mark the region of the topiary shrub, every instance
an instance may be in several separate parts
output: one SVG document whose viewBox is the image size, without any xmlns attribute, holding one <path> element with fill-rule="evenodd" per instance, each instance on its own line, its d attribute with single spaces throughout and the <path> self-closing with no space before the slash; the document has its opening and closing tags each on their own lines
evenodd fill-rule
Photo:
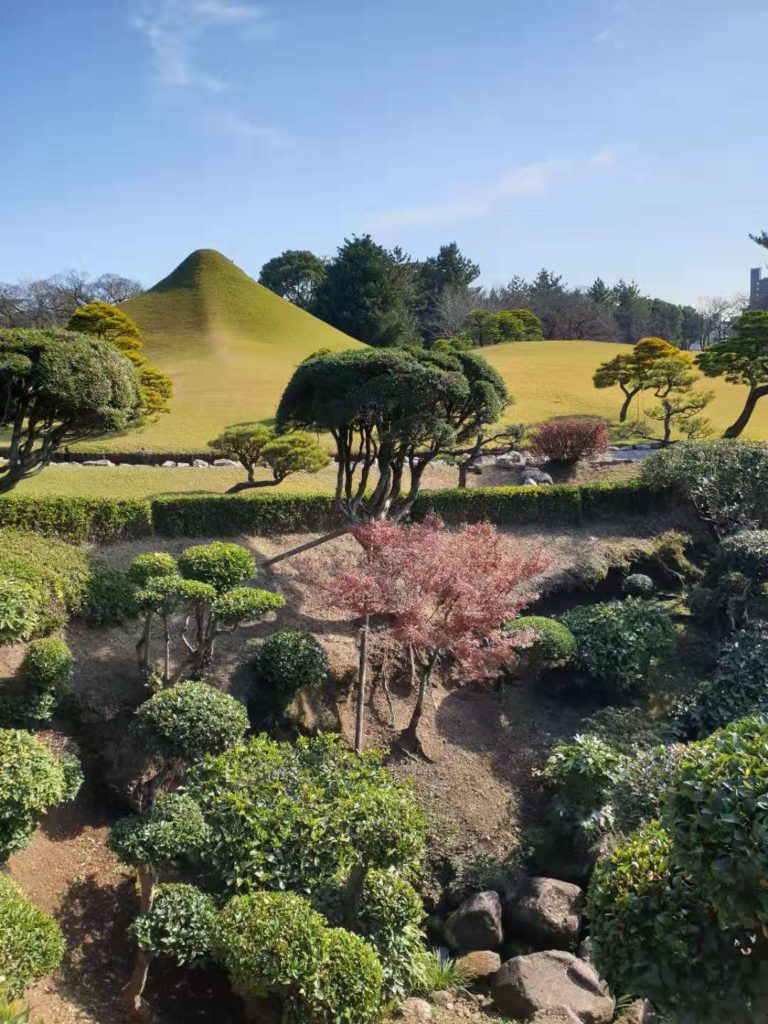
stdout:
<svg viewBox="0 0 768 1024">
<path fill-rule="evenodd" d="M 274 995 L 282 1004 L 282 1020 L 289 1024 L 330 1024 L 337 1021 L 347 1024 L 375 1024 L 381 1007 L 381 968 L 373 951 L 362 939 L 342 929 L 331 929 L 324 918 L 303 898 L 290 893 L 257 893 L 233 898 L 220 914 L 215 937 L 215 954 L 228 971 L 233 989 L 247 999 L 263 999 Z"/>
<path fill-rule="evenodd" d="M 182 552 L 178 564 L 179 571 L 184 578 L 211 585 L 219 594 L 243 584 L 255 575 L 256 567 L 254 558 L 246 549 L 239 545 L 221 542 L 213 542 L 209 544 L 193 546 Z"/>
<path fill-rule="evenodd" d="M 521 616 L 506 623 L 503 628 L 504 633 L 510 636 L 523 631 L 531 631 L 536 635 L 532 645 L 522 649 L 522 655 L 528 665 L 536 672 L 542 672 L 545 668 L 558 667 L 566 667 L 575 663 L 578 651 L 576 640 L 567 626 L 557 620 L 542 616 Z"/>
<path fill-rule="evenodd" d="M 653 596 L 655 592 L 655 585 L 653 581 L 649 576 L 639 573 L 628 575 L 623 582 L 622 589 L 624 594 L 629 597 L 644 598 L 649 598 Z"/>
<path fill-rule="evenodd" d="M 49 747 L 28 732 L 12 729 L 2 729 L 0 733 L 0 864 L 4 863 L 10 855 L 23 847 L 29 839 L 40 818 L 51 808 L 64 800 L 71 788 L 71 772 L 67 771 Z"/>
<path fill-rule="evenodd" d="M 603 603 L 576 608 L 562 616 L 562 620 L 575 636 L 579 649 L 579 660 L 584 668 L 601 686 L 604 691 L 620 699 L 643 689 L 654 666 L 671 648 L 675 635 L 672 619 L 665 607 L 659 602 L 630 597 L 622 601 Z"/>
<path fill-rule="evenodd" d="M 148 913 L 138 917 L 131 926 L 130 931 L 141 949 L 154 956 L 167 956 L 179 966 L 200 966 L 211 954 L 217 912 L 211 896 L 193 885 L 178 883 L 167 883 L 157 887 L 151 909 Z"/>
<path fill-rule="evenodd" d="M 768 712 L 768 623 L 756 622 L 733 634 L 723 648 L 712 679 L 702 685 L 691 695 L 676 702 L 674 716 L 680 737 L 684 739 L 699 739 L 732 722 L 751 715 Z"/>
<path fill-rule="evenodd" d="M 722 541 L 719 547 L 719 560 L 727 571 L 741 573 L 753 583 L 759 585 L 768 583 L 768 529 L 742 531 Z"/>
<path fill-rule="evenodd" d="M 63 688 L 72 677 L 73 659 L 71 651 L 67 644 L 59 638 L 50 637 L 36 640 L 29 644 L 25 652 L 21 667 L 21 680 L 24 688 L 22 700 L 24 717 L 32 721 L 49 721 L 55 709 L 57 699 Z"/>
<path fill-rule="evenodd" d="M 141 588 L 146 587 L 152 580 L 165 577 L 171 577 L 178 574 L 178 564 L 171 554 L 160 552 L 148 552 L 136 557 L 131 564 L 128 573 L 131 582 Z"/>
<path fill-rule="evenodd" d="M 372 870 L 366 875 L 357 912 L 357 928 L 362 936 L 367 939 L 376 952 L 382 968 L 384 996 L 388 999 L 399 1000 L 421 985 L 426 955 L 420 924 L 424 917 L 424 907 L 419 895 L 410 883 L 390 871 Z"/>
<path fill-rule="evenodd" d="M 91 563 L 90 572 L 80 612 L 81 617 L 90 624 L 99 626 L 122 623 L 134 617 L 137 611 L 135 602 L 134 589 L 127 573 L 119 569 L 113 568 L 95 559 Z"/>
<path fill-rule="evenodd" d="M 58 925 L 52 917 L 30 904 L 12 880 L 0 874 L 0 976 L 4 990 L 12 997 L 20 996 L 25 988 L 53 971 L 61 961 L 65 947 L 64 939 Z"/>
<path fill-rule="evenodd" d="M 190 764 L 200 761 L 206 756 L 219 754 L 240 741 L 248 728 L 247 714 L 242 704 L 231 696 L 202 681 L 186 681 L 157 693 L 136 710 L 136 723 L 140 734 L 151 750 L 164 758 L 181 760 Z"/>
<path fill-rule="evenodd" d="M 200 809 L 193 799 L 186 794 L 174 792 L 160 795 L 144 814 L 124 818 L 115 823 L 109 832 L 109 846 L 124 863 L 134 866 L 148 865 L 155 869 L 161 864 L 178 858 L 185 854 L 199 851 L 208 839 L 209 834 Z"/>
<path fill-rule="evenodd" d="M 258 681 L 272 694 L 279 705 L 287 705 L 296 693 L 302 688 L 322 685 L 329 676 L 329 665 L 325 651 L 309 631 L 284 629 L 275 631 L 255 646 L 253 666 Z"/>
<path fill-rule="evenodd" d="M 553 419 L 537 425 L 531 437 L 529 447 L 533 455 L 557 463 L 572 465 L 583 459 L 606 452 L 608 444 L 608 434 L 606 424 L 601 420 L 585 418 L 566 418 L 564 419 Z"/>
</svg>

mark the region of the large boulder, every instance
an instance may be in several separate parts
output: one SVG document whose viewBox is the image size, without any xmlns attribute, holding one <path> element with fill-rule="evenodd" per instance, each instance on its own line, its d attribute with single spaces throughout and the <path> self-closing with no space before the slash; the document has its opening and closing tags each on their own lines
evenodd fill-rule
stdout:
<svg viewBox="0 0 768 1024">
<path fill-rule="evenodd" d="M 493 951 L 485 950 L 466 953 L 457 960 L 456 965 L 469 980 L 489 980 L 499 971 L 502 962 L 499 954 Z"/>
<path fill-rule="evenodd" d="M 479 893 L 467 900 L 448 917 L 445 930 L 446 940 L 453 950 L 465 952 L 490 950 L 502 944 L 503 937 L 501 900 L 494 890 Z"/>
<path fill-rule="evenodd" d="M 540 1011 L 563 1007 L 569 1008 L 582 1024 L 609 1024 L 614 1014 L 615 1004 L 606 985 L 589 964 L 564 951 L 552 950 L 514 958 L 504 963 L 492 982 L 492 994 L 495 1005 L 503 1014 L 514 1019 L 528 1020 Z"/>
<path fill-rule="evenodd" d="M 533 481 L 538 485 L 553 485 L 553 479 L 551 475 L 535 467 L 527 466 L 522 471 L 520 477 L 521 482 L 524 486 L 529 481 Z"/>
<path fill-rule="evenodd" d="M 521 879 L 506 899 L 504 906 L 504 924 L 508 938 L 513 935 L 539 950 L 559 949 L 573 951 L 578 945 L 584 906 L 583 890 L 575 884 L 545 877 L 535 877 Z"/>
</svg>

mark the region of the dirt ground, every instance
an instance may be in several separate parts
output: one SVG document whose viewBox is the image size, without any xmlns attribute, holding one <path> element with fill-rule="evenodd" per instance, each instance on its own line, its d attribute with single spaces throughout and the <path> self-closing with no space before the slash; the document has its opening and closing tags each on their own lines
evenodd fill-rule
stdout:
<svg viewBox="0 0 768 1024">
<path fill-rule="evenodd" d="M 502 688 L 437 684 L 423 724 L 422 739 L 432 763 L 408 758 L 391 766 L 398 775 L 412 777 L 427 811 L 443 822 L 457 849 L 505 857 L 541 816 L 540 794 L 530 775 L 556 740 L 575 735 L 590 708 L 566 702 L 525 684 Z M 55 810 L 43 823 L 28 847 L 10 860 L 11 873 L 34 903 L 57 916 L 67 939 L 67 953 L 61 969 L 30 992 L 34 1021 L 49 1024 L 117 1024 L 124 1019 L 115 996 L 127 977 L 130 955 L 125 930 L 135 911 L 135 890 L 130 873 L 120 866 L 105 844 L 108 827 L 120 810 L 104 810 L 103 788 L 95 801 L 91 784 L 73 805 Z M 348 675 L 356 660 L 355 626 L 331 611 L 313 583 L 326 564 L 354 559 L 357 544 L 344 536 L 309 554 L 279 564 L 259 578 L 260 585 L 283 592 L 288 605 L 269 621 L 220 639 L 215 683 L 243 699 L 249 686 L 248 643 L 278 627 L 305 628 L 316 634 L 327 651 L 335 673 Z M 98 630 L 76 622 L 66 632 L 77 662 L 71 695 L 79 709 L 80 729 L 90 734 L 120 720 L 144 699 L 135 664 L 136 623 Z M 538 586 L 545 592 L 562 574 L 590 567 L 616 565 L 629 551 L 644 547 L 671 522 L 635 519 L 623 524 L 595 524 L 583 528 L 539 529 L 528 527 L 507 531 L 508 540 L 544 549 L 552 564 Z M 389 704 L 374 675 L 367 725 L 367 744 L 387 747 L 409 718 L 412 700 L 407 685 L 392 685 L 394 725 Z M 304 716 L 337 725 L 351 739 L 354 712 L 351 691 L 341 690 L 332 707 L 309 707 Z M 309 539 L 306 535 L 275 538 L 239 538 L 260 561 Z M 149 545 L 143 541 L 113 545 L 100 552 L 111 564 L 124 567 Z M 201 997 L 199 1018 L 190 1007 L 163 1018 L 163 1022 L 226 1021 L 219 1012 L 202 1008 L 207 1000 Z M 0 651 L 0 675 L 9 675 L 19 662 L 19 650 Z M 178 554 L 190 541 L 157 539 L 150 547 Z M 468 1019 L 463 1013 L 438 1017 L 445 1024 Z"/>
</svg>

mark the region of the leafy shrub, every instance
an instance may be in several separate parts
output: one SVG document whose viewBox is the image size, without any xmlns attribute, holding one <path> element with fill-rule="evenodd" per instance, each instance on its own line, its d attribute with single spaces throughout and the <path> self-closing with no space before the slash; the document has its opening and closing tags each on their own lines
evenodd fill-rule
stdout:
<svg viewBox="0 0 768 1024">
<path fill-rule="evenodd" d="M 143 814 L 122 819 L 114 824 L 109 835 L 109 845 L 119 858 L 126 863 L 134 866 L 149 864 L 155 866 L 193 852 L 198 852 L 208 840 L 209 834 L 199 807 L 187 794 L 175 793 L 160 794 L 152 805 Z"/>
<path fill-rule="evenodd" d="M 701 518 L 710 523 L 721 536 L 744 530 L 768 529 L 768 445 L 761 442 L 737 440 L 721 440 L 709 442 L 685 442 L 660 450 L 643 462 L 640 480 L 653 487 L 670 489 L 692 504 Z"/>
<path fill-rule="evenodd" d="M 746 933 L 721 930 L 702 891 L 673 865 L 674 845 L 669 834 L 654 821 L 635 834 L 608 859 L 596 867 L 590 890 L 588 904 L 593 963 L 615 991 L 636 993 L 652 1000 L 658 1009 L 684 1024 L 720 1024 L 725 1021 L 758 1020 L 744 1014 L 755 957 L 746 956 L 752 945 Z"/>
<path fill-rule="evenodd" d="M 136 557 L 131 564 L 128 575 L 132 583 L 139 587 L 146 587 L 150 581 L 158 578 L 175 576 L 178 571 L 178 564 L 171 554 L 160 552 L 147 552 Z"/>
<path fill-rule="evenodd" d="M 23 581 L 36 589 L 43 596 L 36 631 L 47 632 L 64 624 L 70 614 L 78 614 L 82 607 L 91 571 L 88 553 L 69 544 L 30 533 L 5 529 L 0 531 L 0 575 Z"/>
<path fill-rule="evenodd" d="M 329 673 L 329 664 L 324 649 L 309 631 L 284 629 L 275 631 L 256 645 L 254 660 L 254 670 L 260 682 L 276 699 L 279 704 L 288 704 L 298 690 L 305 687 L 318 686 L 327 680 Z"/>
<path fill-rule="evenodd" d="M 748 716 L 768 712 L 768 624 L 756 622 L 733 634 L 722 650 L 713 678 L 699 687 L 692 695 L 676 703 L 675 714 L 679 735 L 686 740 L 701 738 L 730 723 Z"/>
<path fill-rule="evenodd" d="M 215 941 L 217 956 L 227 969 L 234 990 L 243 996 L 261 998 L 271 994 L 280 998 L 283 1004 L 283 1020 L 288 1024 L 373 1024 L 379 1019 L 382 973 L 375 954 L 361 938 L 343 930 L 329 928 L 325 919 L 301 897 L 288 893 L 257 893 L 233 898 L 220 914 Z"/>
<path fill-rule="evenodd" d="M 685 751 L 685 747 L 681 745 L 670 745 L 635 751 L 624 763 L 607 797 L 610 809 L 613 829 L 617 832 L 627 834 L 633 832 L 645 822 L 656 819 L 660 816 L 662 804 L 676 769 Z"/>
<path fill-rule="evenodd" d="M 25 496 L 13 494 L 0 497 L 0 527 L 34 532 L 49 537 L 78 542 L 104 542 L 143 537 L 152 533 L 152 507 L 148 500 L 93 498 L 66 496 Z"/>
<path fill-rule="evenodd" d="M 163 757 L 194 763 L 209 755 L 219 754 L 240 741 L 245 733 L 248 725 L 247 714 L 242 704 L 234 698 L 202 681 L 185 681 L 155 694 L 137 709 L 137 725 L 140 733 L 151 748 Z"/>
<path fill-rule="evenodd" d="M 122 570 L 110 567 L 96 559 L 91 559 L 90 572 L 80 614 L 83 619 L 93 625 L 99 626 L 122 623 L 136 615 L 134 591 L 127 573 Z"/>
<path fill-rule="evenodd" d="M 155 891 L 153 904 L 149 912 L 137 918 L 130 929 L 140 948 L 149 953 L 170 957 L 178 966 L 197 966 L 206 960 L 211 951 L 217 916 L 215 905 L 209 895 L 193 885 L 178 883 L 168 883 L 159 886 Z"/>
<path fill-rule="evenodd" d="M 573 418 L 571 419 L 554 419 L 537 425 L 530 441 L 530 450 L 536 456 L 546 458 L 555 463 L 574 464 L 581 460 L 606 451 L 608 444 L 608 434 L 606 425 L 602 420 Z"/>
<path fill-rule="evenodd" d="M 655 591 L 655 585 L 650 577 L 639 573 L 634 573 L 625 578 L 622 588 L 625 595 L 631 597 L 644 598 L 648 598 L 652 597 Z"/>
<path fill-rule="evenodd" d="M 649 749 L 672 741 L 678 737 L 674 725 L 665 720 L 653 720 L 645 709 L 638 707 L 615 707 L 611 706 L 599 710 L 587 718 L 584 723 L 584 732 L 600 739 L 621 753 L 633 755 L 639 751 Z"/>
<path fill-rule="evenodd" d="M 218 542 L 190 547 L 181 554 L 178 565 L 181 575 L 185 578 L 208 584 L 214 588 L 219 594 L 241 585 L 254 576 L 256 570 L 255 561 L 248 551 L 240 545 Z"/>
<path fill-rule="evenodd" d="M 29 1024 L 30 1018 L 30 1010 L 27 1005 L 10 997 L 4 987 L 0 987 L 0 1024 Z"/>
<path fill-rule="evenodd" d="M 29 733 L 21 730 L 0 729 L 0 863 L 5 862 L 10 855 L 23 847 L 30 837 L 38 821 L 49 809 L 62 801 L 68 793 L 68 780 L 62 763 L 45 744 Z"/>
<path fill-rule="evenodd" d="M 234 626 L 244 622 L 254 621 L 269 612 L 285 605 L 285 599 L 281 596 L 272 592 L 244 587 L 236 587 L 224 593 L 219 594 L 211 604 L 211 613 L 217 624 L 223 626 Z"/>
<path fill-rule="evenodd" d="M 24 710 L 25 716 L 32 720 L 47 721 L 52 717 L 58 695 L 71 677 L 73 664 L 72 653 L 67 644 L 61 639 L 51 637 L 34 640 L 26 649 L 21 668 L 21 675 L 24 688 L 23 698 L 25 706 Z"/>
<path fill-rule="evenodd" d="M 675 634 L 672 619 L 663 605 L 655 601 L 628 598 L 622 601 L 603 603 L 576 608 L 563 615 L 562 620 L 570 629 L 576 638 L 579 648 L 579 658 L 584 668 L 607 691 L 623 698 L 642 688 L 647 681 L 651 669 L 671 648 Z"/>
<path fill-rule="evenodd" d="M 320 885 L 335 884 L 339 872 L 346 874 L 355 865 L 396 869 L 407 876 L 421 861 L 424 843 L 424 822 L 410 789 L 392 778 L 380 765 L 381 755 L 370 751 L 360 758 L 347 749 L 336 736 L 326 735 L 313 739 L 300 738 L 295 745 L 276 742 L 262 734 L 194 767 L 189 787 L 216 839 L 205 856 L 223 884 L 232 889 L 289 888 L 312 894 Z"/>
<path fill-rule="evenodd" d="M 768 529 L 743 531 L 723 540 L 719 547 L 719 559 L 728 572 L 738 572 L 757 585 L 768 583 Z"/>
<path fill-rule="evenodd" d="M 370 942 L 376 952 L 382 968 L 384 994 L 389 999 L 399 999 L 423 985 L 426 955 L 420 925 L 424 915 L 424 908 L 420 897 L 411 884 L 389 871 L 376 870 L 367 872 L 358 911 L 358 925 L 360 933 Z"/>
<path fill-rule="evenodd" d="M 473 980 L 455 959 L 442 957 L 438 951 L 428 951 L 421 961 L 421 967 L 417 990 L 420 994 L 429 995 L 434 992 L 463 988 Z"/>
<path fill-rule="evenodd" d="M 577 643 L 569 628 L 557 620 L 541 616 L 521 616 L 505 624 L 504 631 L 509 636 L 521 631 L 533 631 L 537 637 L 531 647 L 524 648 L 523 655 L 531 663 L 538 667 L 567 666 L 575 661 L 577 654 Z"/>
<path fill-rule="evenodd" d="M 45 602 L 45 596 L 40 586 L 11 576 L 2 576 L 0 580 L 0 644 L 12 644 L 28 639 L 40 630 Z"/>
<path fill-rule="evenodd" d="M 553 749 L 544 767 L 539 774 L 553 795 L 551 810 L 558 825 L 565 831 L 583 830 L 590 839 L 610 828 L 611 822 L 605 817 L 609 795 L 625 767 L 626 757 L 595 736 L 576 736 L 573 743 L 559 743 Z"/>
<path fill-rule="evenodd" d="M 52 917 L 31 905 L 9 877 L 0 875 L 0 977 L 5 990 L 11 997 L 20 996 L 24 989 L 55 969 L 61 960 L 65 947 L 64 939 L 58 926 Z"/>
</svg>

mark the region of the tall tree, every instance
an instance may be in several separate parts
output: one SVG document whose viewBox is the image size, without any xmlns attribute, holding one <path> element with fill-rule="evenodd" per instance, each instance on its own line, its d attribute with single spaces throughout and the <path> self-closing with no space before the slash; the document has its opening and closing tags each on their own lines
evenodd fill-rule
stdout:
<svg viewBox="0 0 768 1024">
<path fill-rule="evenodd" d="M 267 261 L 262 268 L 259 278 L 259 283 L 296 305 L 307 310 L 311 308 L 318 288 L 326 276 L 326 262 L 308 250 L 286 250 L 282 254 Z"/>
<path fill-rule="evenodd" d="M 613 301 L 612 289 L 610 289 L 600 277 L 597 277 L 591 286 L 587 291 L 587 296 L 594 302 L 604 305 L 612 305 Z"/>
<path fill-rule="evenodd" d="M 37 474 L 49 464 L 54 454 L 63 446 L 124 429 L 139 422 L 143 411 L 140 384 L 134 366 L 110 342 L 58 330 L 0 329 L 0 424 L 11 433 L 8 460 L 0 469 L 0 494 L 13 489 L 22 479 Z"/>
<path fill-rule="evenodd" d="M 143 404 L 147 414 L 152 415 L 168 411 L 168 402 L 172 395 L 172 383 L 170 377 L 151 365 L 142 353 L 143 343 L 138 325 L 121 310 L 106 302 L 94 301 L 80 307 L 72 314 L 67 325 L 67 330 L 96 337 L 111 343 L 131 361 L 137 370 L 141 384 Z"/>
<path fill-rule="evenodd" d="M 667 358 L 677 358 L 683 356 L 677 348 L 661 338 L 648 337 L 640 340 L 629 353 L 619 355 L 601 364 L 593 375 L 594 386 L 599 389 L 604 389 L 618 386 L 624 396 L 619 415 L 619 422 L 626 422 L 629 409 L 632 401 L 636 395 L 654 385 L 653 368 L 658 361 Z"/>
<path fill-rule="evenodd" d="M 727 428 L 723 436 L 729 438 L 738 437 L 747 426 L 759 399 L 768 395 L 768 311 L 747 311 L 737 320 L 732 336 L 711 346 L 698 356 L 698 365 L 707 377 L 723 377 L 730 383 L 748 386 L 749 391 L 743 409 L 736 421 Z"/>
<path fill-rule="evenodd" d="M 423 337 L 428 342 L 443 336 L 443 332 L 435 332 L 435 314 L 443 295 L 447 293 L 458 294 L 467 291 L 470 285 L 480 274 L 480 266 L 462 254 L 456 242 L 452 242 L 439 248 L 437 256 L 429 258 L 419 265 L 416 272 L 416 282 L 419 326 Z"/>
<path fill-rule="evenodd" d="M 369 234 L 346 240 L 328 267 L 326 277 L 317 289 L 314 311 L 322 319 L 353 337 L 375 347 L 399 346 L 413 343 L 417 339 L 413 311 L 415 294 L 413 268 L 400 250 L 390 251 L 374 242 Z"/>
</svg>

